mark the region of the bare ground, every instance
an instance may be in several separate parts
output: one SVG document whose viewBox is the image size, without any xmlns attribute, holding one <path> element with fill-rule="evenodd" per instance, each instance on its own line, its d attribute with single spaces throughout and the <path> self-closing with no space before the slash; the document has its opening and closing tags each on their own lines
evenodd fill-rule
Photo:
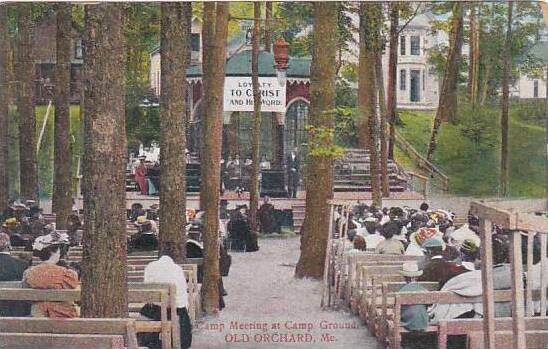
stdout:
<svg viewBox="0 0 548 349">
<path fill-rule="evenodd" d="M 321 282 L 310 280 L 298 280 L 294 278 L 294 267 L 298 259 L 300 242 L 298 236 L 284 239 L 260 239 L 260 251 L 252 253 L 231 252 L 233 261 L 229 276 L 224 278 L 224 284 L 229 296 L 225 296 L 226 307 L 218 316 L 205 318 L 196 325 L 193 334 L 193 348 L 256 348 L 260 349 L 281 348 L 339 348 L 343 349 L 359 348 L 364 349 L 377 348 L 376 339 L 370 335 L 358 318 L 344 311 L 323 311 L 320 307 Z"/>
</svg>

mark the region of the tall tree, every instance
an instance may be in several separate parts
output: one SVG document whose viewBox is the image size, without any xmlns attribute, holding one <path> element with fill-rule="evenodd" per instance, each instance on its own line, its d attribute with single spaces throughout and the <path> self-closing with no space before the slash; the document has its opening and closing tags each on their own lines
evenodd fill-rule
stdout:
<svg viewBox="0 0 548 349">
<path fill-rule="evenodd" d="M 204 93 L 203 144 L 201 160 L 202 176 L 200 195 L 200 204 L 205 213 L 203 226 L 204 250 L 204 274 L 202 290 L 202 300 L 204 311 L 208 314 L 216 313 L 219 309 L 219 289 L 218 284 L 220 279 L 219 266 L 218 222 L 219 206 L 220 171 L 222 133 L 222 120 L 220 116 L 222 112 L 222 99 L 224 83 L 226 50 L 226 42 L 228 26 L 228 2 L 203 2 L 203 71 Z"/>
<path fill-rule="evenodd" d="M 470 4 L 469 25 L 469 48 L 468 85 L 467 89 L 469 102 L 474 106 L 475 106 L 478 97 L 479 75 L 479 38 L 478 21 L 476 16 L 477 8 L 473 3 L 471 6 Z"/>
<path fill-rule="evenodd" d="M 124 75 L 125 57 L 122 27 L 122 13 L 120 4 L 103 3 L 85 6 L 85 49 L 84 64 L 85 108 L 83 177 L 84 219 L 82 274 L 82 317 L 127 317 L 128 312 L 127 303 L 126 227 L 125 158 L 126 154 L 124 104 Z"/>
<path fill-rule="evenodd" d="M 10 47 L 8 31 L 8 9 L 6 4 L 1 4 L 0 7 L 0 211 L 3 211 L 7 206 L 9 198 L 9 168 L 8 164 L 9 158 L 8 150 L 9 148 L 8 127 L 9 121 L 8 117 L 9 103 L 9 93 L 8 89 L 9 83 L 9 71 Z"/>
<path fill-rule="evenodd" d="M 250 184 L 250 225 L 253 243 L 247 249 L 252 250 L 256 250 L 257 246 L 257 235 L 258 231 L 257 216 L 259 196 L 259 156 L 260 144 L 261 122 L 261 96 L 259 86 L 259 74 L 258 70 L 259 64 L 259 47 L 260 17 L 260 2 L 254 2 L 254 19 L 252 35 L 252 85 L 254 102 L 252 136 L 252 168 Z"/>
<path fill-rule="evenodd" d="M 69 111 L 70 103 L 69 99 L 70 95 L 71 47 L 72 20 L 70 3 L 58 3 L 56 6 L 56 18 L 57 22 L 56 39 L 55 93 L 54 145 L 54 177 L 52 202 L 54 210 L 56 214 L 56 226 L 60 229 L 65 229 L 68 216 L 72 213 L 72 202 L 71 198 L 72 188 L 72 164 L 69 134 L 70 128 L 70 120 Z"/>
<path fill-rule="evenodd" d="M 20 179 L 20 195 L 26 199 L 38 200 L 38 193 L 37 157 L 36 150 L 36 138 L 35 134 L 36 122 L 34 111 L 34 64 L 32 54 L 33 26 L 32 15 L 32 3 L 17 3 L 18 14 L 17 18 L 18 36 L 17 51 L 16 78 L 19 82 L 18 87 L 17 109 L 19 116 L 19 157 Z"/>
<path fill-rule="evenodd" d="M 509 170 L 508 147 L 508 115 L 509 93 L 510 74 L 512 69 L 511 64 L 511 54 L 510 52 L 512 44 L 512 29 L 513 1 L 508 2 L 506 37 L 503 54 L 502 88 L 502 94 L 500 102 L 501 110 L 501 115 L 500 119 L 501 127 L 501 148 L 500 171 L 500 193 L 503 197 L 508 195 Z"/>
<path fill-rule="evenodd" d="M 362 124 L 362 129 L 368 130 L 360 132 L 360 138 L 363 138 L 370 155 L 370 179 L 372 190 L 372 202 L 380 208 L 382 201 L 380 175 L 380 166 L 378 144 L 377 95 L 377 83 L 376 74 L 377 56 L 381 49 L 380 29 L 382 13 L 380 4 L 374 3 L 360 3 L 360 8 L 359 12 L 360 20 L 360 28 L 359 32 L 360 36 L 359 71 L 359 84 L 358 97 L 359 109 L 363 119 Z"/>
<path fill-rule="evenodd" d="M 386 126 L 387 116 L 387 110 L 386 106 L 384 82 L 382 63 L 382 53 L 380 49 L 376 54 L 376 58 L 375 73 L 376 73 L 379 111 L 379 120 L 380 124 L 379 131 L 380 153 L 380 163 L 381 185 L 382 197 L 390 197 L 389 179 L 388 172 L 388 154 Z"/>
<path fill-rule="evenodd" d="M 427 155 L 427 160 L 432 162 L 437 144 L 437 137 L 442 121 L 454 121 L 456 117 L 457 101 L 457 90 L 460 56 L 462 44 L 463 30 L 463 3 L 455 2 L 452 9 L 451 28 L 449 42 L 449 50 L 445 66 L 438 106 L 432 129 Z"/>
<path fill-rule="evenodd" d="M 264 50 L 267 52 L 271 52 L 272 36 L 271 37 L 272 27 L 272 13 L 273 9 L 272 2 L 270 1 L 266 1 L 265 4 L 265 16 L 264 37 Z"/>
<path fill-rule="evenodd" d="M 161 95 L 160 104 L 161 114 L 160 123 L 161 127 L 160 142 L 161 175 L 160 188 L 160 250 L 167 252 L 176 262 L 181 263 L 185 257 L 185 218 L 184 213 L 186 209 L 185 174 L 185 158 L 184 154 L 185 144 L 185 100 L 187 88 L 186 78 L 187 56 L 189 38 L 186 17 L 192 10 L 190 2 L 163 2 L 161 6 Z"/>
<path fill-rule="evenodd" d="M 301 233 L 301 252 L 299 260 L 296 266 L 296 276 L 319 278 L 323 275 L 325 256 L 329 231 L 329 206 L 327 202 L 332 196 L 332 180 L 331 157 L 319 154 L 309 154 L 310 160 L 307 166 L 306 185 L 307 190 L 306 203 L 306 214 Z M 338 4 L 334 2 L 315 2 L 313 6 L 314 29 L 313 34 L 313 53 L 312 57 L 310 95 L 311 99 L 309 120 L 309 124 L 316 129 L 329 128 L 333 126 L 333 112 L 335 96 L 336 60 L 336 38 L 333 34 L 337 27 L 337 18 L 336 13 Z"/>
<path fill-rule="evenodd" d="M 397 3 L 390 3 L 390 20 L 389 43 L 388 81 L 387 102 L 387 116 L 389 124 L 389 132 L 388 155 L 389 159 L 394 159 L 395 127 L 396 116 L 397 98 L 396 92 L 397 76 L 398 48 L 398 38 L 399 34 L 398 30 L 399 20 L 399 8 Z"/>
</svg>

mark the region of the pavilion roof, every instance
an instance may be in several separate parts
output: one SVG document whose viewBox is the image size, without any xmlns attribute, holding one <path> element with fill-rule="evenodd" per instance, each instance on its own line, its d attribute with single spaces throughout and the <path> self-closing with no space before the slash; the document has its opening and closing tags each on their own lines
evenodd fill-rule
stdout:
<svg viewBox="0 0 548 349">
<path fill-rule="evenodd" d="M 251 50 L 247 49 L 235 54 L 228 59 L 225 65 L 225 76 L 251 76 Z M 287 73 L 288 77 L 308 78 L 310 75 L 310 68 L 311 58 L 300 58 L 290 57 L 288 62 L 289 66 Z M 259 76 L 276 76 L 276 71 L 274 67 L 274 57 L 272 53 L 264 51 L 259 51 Z M 187 78 L 201 77 L 203 72 L 201 63 L 190 66 L 187 70 Z"/>
</svg>

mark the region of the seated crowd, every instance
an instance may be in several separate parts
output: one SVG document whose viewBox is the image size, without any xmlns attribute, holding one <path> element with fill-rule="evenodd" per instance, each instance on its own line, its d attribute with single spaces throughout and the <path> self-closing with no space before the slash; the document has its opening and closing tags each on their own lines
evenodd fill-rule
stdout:
<svg viewBox="0 0 548 349">
<path fill-rule="evenodd" d="M 2 223 L 0 230 L 0 282 L 11 281 L 21 281 L 21 287 L 36 289 L 80 289 L 80 262 L 69 259 L 69 249 L 74 246 L 80 246 L 82 239 L 82 223 L 76 213 L 68 217 L 67 230 L 55 230 L 55 223 L 48 222 L 32 201 L 26 204 L 14 203 L 2 214 Z M 144 283 L 171 283 L 176 285 L 176 304 L 179 317 L 182 348 L 190 348 L 192 327 L 188 312 L 187 282 L 181 267 L 174 262 L 165 252 L 158 260 L 153 260 L 144 268 Z M 148 210 L 144 210 L 142 205 L 136 204 L 130 211 L 128 219 L 128 255 L 138 251 L 154 251 L 158 249 L 158 209 L 157 205 Z M 65 302 L 37 302 L 13 301 L 0 301 L 0 317 L 27 316 L 57 319 L 80 317 L 78 304 Z M 203 258 L 201 235 L 197 234 L 187 240 L 187 258 Z M 161 348 L 161 341 L 158 333 L 144 333 L 138 335 L 139 343 L 150 348 Z M 160 316 L 160 307 L 152 303 L 144 306 L 140 311 L 140 315 L 159 322 Z M 187 210 L 187 232 L 201 227 L 200 217 L 191 210 Z M 222 276 L 227 276 L 231 263 L 231 259 L 221 243 L 221 257 L 220 268 Z M 221 292 L 219 303 L 221 309 L 225 306 L 223 298 L 225 294 L 221 278 L 219 285 Z M 202 282 L 202 266 L 198 265 L 197 282 Z M 33 264 L 32 257 L 37 257 L 41 262 Z"/>
<path fill-rule="evenodd" d="M 337 211 L 334 218 L 335 236 L 341 237 L 336 244 L 344 256 L 355 256 L 371 254 L 385 254 L 397 256 L 417 256 L 415 261 L 402 261 L 400 274 L 404 276 L 405 284 L 398 292 L 430 292 L 420 284 L 426 282 L 435 283 L 435 290 L 452 292 L 463 297 L 478 297 L 482 295 L 480 240 L 478 218 L 468 214 L 467 222 L 458 227 L 454 223 L 455 215 L 446 210 L 438 209 L 432 210 L 424 203 L 417 209 L 394 207 L 381 209 L 363 204 L 355 206 L 350 212 L 343 214 L 342 210 Z M 468 303 L 464 304 L 432 304 L 402 305 L 400 325 L 408 331 L 403 335 L 402 347 L 417 348 L 418 343 L 425 348 L 436 348 L 436 338 L 423 333 L 429 325 L 448 319 L 481 318 L 483 314 L 482 303 Z M 493 282 L 494 290 L 509 290 L 512 284 L 509 256 L 510 246 L 510 232 L 493 225 L 492 239 L 493 261 Z M 540 289 L 541 270 L 540 265 L 541 254 L 548 251 L 541 251 L 539 233 L 533 239 L 533 269 L 529 276 L 524 266 L 524 279 L 531 278 L 533 290 Z M 494 314 L 498 317 L 511 317 L 511 302 L 496 302 Z M 525 267 L 527 263 L 527 232 L 522 232 L 522 260 Z M 465 338 L 451 338 L 450 347 L 457 348 L 466 348 Z M 534 313 L 540 315 L 540 302 L 535 301 Z M 344 226 L 348 227 L 345 239 L 340 236 L 345 231 Z M 544 278 L 548 280 L 548 270 L 543 270 Z"/>
</svg>

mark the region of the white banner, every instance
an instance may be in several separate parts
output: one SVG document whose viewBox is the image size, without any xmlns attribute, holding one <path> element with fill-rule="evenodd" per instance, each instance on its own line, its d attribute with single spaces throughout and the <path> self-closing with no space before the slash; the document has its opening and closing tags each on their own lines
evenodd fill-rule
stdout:
<svg viewBox="0 0 548 349">
<path fill-rule="evenodd" d="M 226 77 L 224 87 L 224 111 L 253 111 L 253 96 L 252 81 L 251 77 Z M 281 87 L 276 77 L 259 77 L 259 86 L 261 94 L 261 112 L 285 112 L 286 104 L 286 86 Z"/>
</svg>

